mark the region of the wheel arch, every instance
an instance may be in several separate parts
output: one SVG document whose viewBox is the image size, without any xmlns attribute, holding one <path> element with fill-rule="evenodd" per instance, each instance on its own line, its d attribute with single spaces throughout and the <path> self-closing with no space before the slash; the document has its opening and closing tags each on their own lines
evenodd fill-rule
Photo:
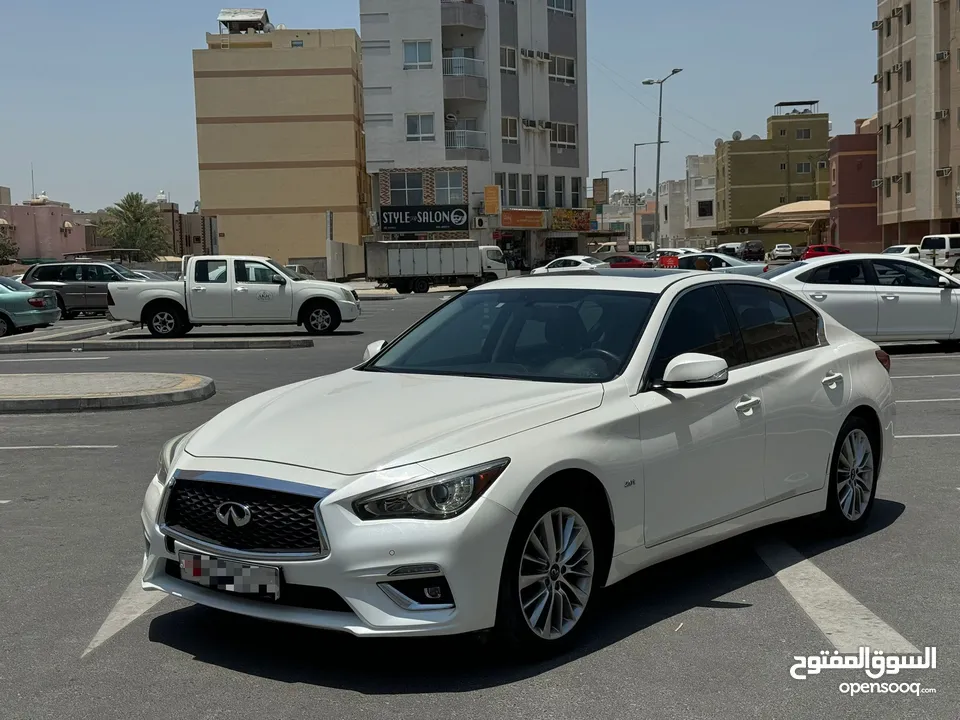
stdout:
<svg viewBox="0 0 960 720">
<path fill-rule="evenodd" d="M 296 315 L 296 319 L 297 325 L 303 325 L 306 321 L 306 313 L 312 305 L 319 303 L 328 303 L 336 309 L 339 315 L 339 307 L 336 300 L 328 293 L 323 291 L 319 291 L 314 294 L 309 295 L 303 298 L 299 305 Z"/>
<path fill-rule="evenodd" d="M 869 405 L 865 404 L 860 404 L 851 411 L 844 420 L 844 424 L 852 418 L 857 417 L 862 418 L 868 426 L 874 441 L 878 444 L 877 463 L 876 471 L 878 476 L 884 455 L 884 435 L 882 423 L 879 414 L 876 409 Z"/>
<path fill-rule="evenodd" d="M 173 306 L 181 313 L 185 320 L 189 319 L 184 305 L 177 299 L 165 296 L 150 299 L 144 306 L 140 315 L 140 323 L 146 325 L 151 315 L 157 308 L 164 306 Z"/>
</svg>

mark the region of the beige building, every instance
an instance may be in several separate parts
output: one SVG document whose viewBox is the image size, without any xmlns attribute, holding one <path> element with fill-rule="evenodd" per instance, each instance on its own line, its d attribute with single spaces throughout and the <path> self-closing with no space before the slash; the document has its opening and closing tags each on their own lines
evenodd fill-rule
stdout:
<svg viewBox="0 0 960 720">
<path fill-rule="evenodd" d="M 738 131 L 732 140 L 724 141 L 718 139 L 716 149 L 716 230 L 719 235 L 750 234 L 757 230 L 756 217 L 778 206 L 806 200 L 828 199 L 829 187 L 828 161 L 830 128 L 829 115 L 818 112 L 816 101 L 778 103 L 772 116 L 767 118 L 766 138 L 755 135 L 745 139 Z"/>
<path fill-rule="evenodd" d="M 901 0 L 879 0 L 873 29 L 877 33 L 878 63 L 874 81 L 877 85 L 878 109 L 877 175 L 875 179 L 878 193 L 877 216 L 881 226 L 884 246 L 903 243 L 916 243 L 927 233 L 960 232 L 960 125 L 954 115 L 960 108 L 960 67 L 955 38 L 960 29 L 956 2 L 905 2 Z"/>
<path fill-rule="evenodd" d="M 364 268 L 362 237 L 370 232 L 368 212 L 369 181 L 366 174 L 359 36 L 354 30 L 291 30 L 270 23 L 266 10 L 222 10 L 219 18 L 221 34 L 206 34 L 207 49 L 193 51 L 200 186 L 203 214 L 218 217 L 219 252 L 266 255 L 280 261 L 310 265 L 320 277 L 326 273 L 326 212 L 334 212 L 334 240 L 342 245 L 333 274 L 361 275 Z"/>
</svg>

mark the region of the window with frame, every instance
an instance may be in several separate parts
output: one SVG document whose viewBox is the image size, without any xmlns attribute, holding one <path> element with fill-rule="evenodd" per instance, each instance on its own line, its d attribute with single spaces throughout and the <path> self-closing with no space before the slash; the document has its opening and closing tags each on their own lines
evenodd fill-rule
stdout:
<svg viewBox="0 0 960 720">
<path fill-rule="evenodd" d="M 909 26 L 912 22 L 912 7 L 911 3 L 905 3 L 903 7 L 904 24 Z"/>
<path fill-rule="evenodd" d="M 276 269 L 270 267 L 260 262 L 248 260 L 234 260 L 235 279 L 237 283 L 246 284 L 273 284 L 273 276 L 279 274 Z"/>
<path fill-rule="evenodd" d="M 566 176 L 556 176 L 554 186 L 555 184 L 554 191 L 555 193 L 554 206 L 560 208 L 565 207 L 566 183 Z"/>
<path fill-rule="evenodd" d="M 196 261 L 194 267 L 194 282 L 199 283 L 213 283 L 224 284 L 228 282 L 227 273 L 227 261 L 218 259 L 205 259 Z"/>
<path fill-rule="evenodd" d="M 502 117 L 501 122 L 501 128 L 502 142 L 505 144 L 519 144 L 519 125 L 518 118 L 514 117 Z"/>
<path fill-rule="evenodd" d="M 403 173 L 395 172 L 390 174 L 390 201 L 392 206 L 419 206 L 424 204 L 423 181 L 423 176 L 422 172 L 410 173 Z"/>
<path fill-rule="evenodd" d="M 553 147 L 563 149 L 576 149 L 577 145 L 577 126 L 574 124 L 560 123 L 555 122 L 552 124 L 550 145 Z"/>
<path fill-rule="evenodd" d="M 858 260 L 851 260 L 818 266 L 797 276 L 798 282 L 822 285 L 867 285 L 862 262 Z"/>
<path fill-rule="evenodd" d="M 436 205 L 458 205 L 464 203 L 463 182 L 463 173 L 460 171 L 436 171 L 435 176 L 436 200 Z"/>
<path fill-rule="evenodd" d="M 506 176 L 504 172 L 499 172 L 494 174 L 494 184 L 498 186 L 502 189 L 504 189 L 506 185 Z"/>
<path fill-rule="evenodd" d="M 784 293 L 783 295 L 797 330 L 803 349 L 820 346 L 821 319 L 817 312 L 805 303 L 790 295 Z"/>
<path fill-rule="evenodd" d="M 904 176 L 904 194 L 911 194 L 912 190 L 912 175 L 909 171 Z"/>
<path fill-rule="evenodd" d="M 821 160 L 817 162 L 817 168 L 820 169 L 826 169 L 828 164 L 826 160 Z"/>
<path fill-rule="evenodd" d="M 796 326 L 783 294 L 774 289 L 755 285 L 725 283 L 722 287 L 737 320 L 748 362 L 758 362 L 801 350 L 803 346 Z"/>
<path fill-rule="evenodd" d="M 303 40 L 292 40 L 291 43 L 291 48 L 303 48 L 304 46 Z"/>
<path fill-rule="evenodd" d="M 519 204 L 519 174 L 515 173 L 509 173 L 507 176 L 507 205 L 510 207 L 517 207 Z"/>
<path fill-rule="evenodd" d="M 779 135 L 784 138 L 787 134 L 787 132 L 786 128 L 781 128 L 779 131 Z"/>
<path fill-rule="evenodd" d="M 919 288 L 934 288 L 939 289 L 939 281 L 940 275 L 933 271 L 913 264 L 897 260 L 877 259 L 872 259 L 871 262 L 877 278 L 877 284 L 881 286 L 901 286 Z"/>
<path fill-rule="evenodd" d="M 912 135 L 912 116 L 907 116 L 904 120 L 904 132 L 905 138 L 910 138 Z"/>
<path fill-rule="evenodd" d="M 432 45 L 431 41 L 403 41 L 403 50 L 404 56 L 403 69 L 408 70 L 413 70 L 430 69 L 433 67 L 432 54 Z"/>
<path fill-rule="evenodd" d="M 549 79 L 560 82 L 569 83 L 576 83 L 576 59 L 568 57 L 556 55 L 552 55 L 549 67 Z"/>
<path fill-rule="evenodd" d="M 890 38 L 892 27 L 892 21 L 890 17 L 886 17 L 885 20 L 885 36 Z"/>
<path fill-rule="evenodd" d="M 529 174 L 525 174 L 521 176 L 521 207 L 532 207 L 532 176 Z"/>
<path fill-rule="evenodd" d="M 537 207 L 542 208 L 548 208 L 548 187 L 549 181 L 547 175 L 537 175 Z"/>
<path fill-rule="evenodd" d="M 811 132 L 810 128 L 797 128 L 795 132 L 795 138 L 798 140 L 811 139 Z"/>
<path fill-rule="evenodd" d="M 436 141 L 434 122 L 434 116 L 431 112 L 430 114 L 412 114 L 406 116 L 406 141 L 413 142 Z"/>
<path fill-rule="evenodd" d="M 674 358 L 686 353 L 703 353 L 723 358 L 731 369 L 745 362 L 738 349 L 733 329 L 721 302 L 716 284 L 695 288 L 681 295 L 670 310 L 652 358 L 648 378 L 653 383 L 661 381 L 668 365 Z"/>
<path fill-rule="evenodd" d="M 780 170 L 782 171 L 786 171 L 787 169 L 787 165 L 785 162 L 781 162 L 780 165 Z"/>
<path fill-rule="evenodd" d="M 892 193 L 892 183 L 890 177 L 886 177 L 884 180 L 884 194 L 886 198 L 890 198 Z"/>
<path fill-rule="evenodd" d="M 709 218 L 713 216 L 714 210 L 714 200 L 706 200 L 704 201 L 698 201 L 697 206 L 697 218 Z"/>
<path fill-rule="evenodd" d="M 904 76 L 905 82 L 912 82 L 912 63 L 910 59 L 907 59 L 904 63 Z"/>
<path fill-rule="evenodd" d="M 574 208 L 583 208 L 582 199 L 582 178 L 578 177 L 571 177 L 571 206 Z"/>
<path fill-rule="evenodd" d="M 891 71 L 885 71 L 885 91 L 888 92 L 891 90 Z"/>
<path fill-rule="evenodd" d="M 889 123 L 884 126 L 885 144 L 891 144 L 892 134 L 892 129 Z"/>
<path fill-rule="evenodd" d="M 796 174 L 811 174 L 811 162 L 800 162 L 796 164 Z"/>
<path fill-rule="evenodd" d="M 101 265 L 82 265 L 83 273 L 82 277 L 85 282 L 111 282 L 122 281 L 122 277 L 112 269 Z"/>
<path fill-rule="evenodd" d="M 517 74 L 517 51 L 515 47 L 501 46 L 500 49 L 500 69 L 502 73 L 511 74 Z"/>
<path fill-rule="evenodd" d="M 551 11 L 564 14 L 573 15 L 575 11 L 575 0 L 547 0 L 547 5 L 548 11 Z"/>
</svg>

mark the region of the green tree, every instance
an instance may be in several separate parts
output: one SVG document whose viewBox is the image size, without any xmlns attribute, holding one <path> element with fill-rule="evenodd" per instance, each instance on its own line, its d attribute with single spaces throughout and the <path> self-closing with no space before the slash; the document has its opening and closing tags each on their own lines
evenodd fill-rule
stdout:
<svg viewBox="0 0 960 720">
<path fill-rule="evenodd" d="M 9 264 L 18 258 L 19 249 L 17 244 L 13 239 L 8 237 L 3 234 L 0 234 L 0 264 Z"/>
<path fill-rule="evenodd" d="M 97 227 L 98 234 L 110 241 L 113 248 L 136 249 L 140 251 L 139 261 L 152 261 L 170 252 L 161 213 L 156 203 L 146 201 L 141 193 L 128 193 L 114 206 L 107 208 Z"/>
</svg>

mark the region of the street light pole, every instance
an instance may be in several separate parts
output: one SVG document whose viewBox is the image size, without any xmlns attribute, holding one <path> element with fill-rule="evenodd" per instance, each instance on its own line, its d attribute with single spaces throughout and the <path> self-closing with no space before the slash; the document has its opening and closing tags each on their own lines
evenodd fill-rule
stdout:
<svg viewBox="0 0 960 720">
<path fill-rule="evenodd" d="M 633 229 L 633 239 L 635 243 L 638 239 L 637 220 L 638 205 L 637 188 L 637 148 L 650 145 L 657 144 L 659 149 L 659 145 L 670 142 L 660 140 L 658 136 L 658 142 L 634 143 L 633 152 L 633 217 L 632 221 Z"/>
<path fill-rule="evenodd" d="M 654 250 L 658 249 L 660 241 L 659 189 L 661 165 L 662 125 L 663 84 L 672 77 L 678 73 L 682 72 L 682 68 L 674 68 L 671 73 L 659 80 L 647 79 L 643 81 L 643 85 L 659 85 L 658 119 L 657 142 L 656 177 L 656 184 L 655 189 L 656 197 L 655 204 L 656 212 L 654 242 Z"/>
</svg>

